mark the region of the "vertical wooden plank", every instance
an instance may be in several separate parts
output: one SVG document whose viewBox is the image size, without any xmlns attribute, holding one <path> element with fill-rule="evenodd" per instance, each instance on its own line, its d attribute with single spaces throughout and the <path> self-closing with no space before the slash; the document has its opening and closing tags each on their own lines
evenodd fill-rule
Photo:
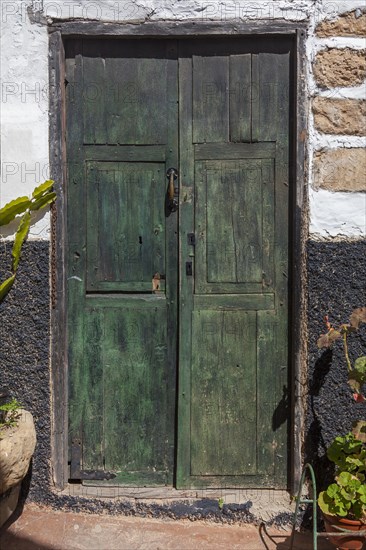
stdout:
<svg viewBox="0 0 366 550">
<path fill-rule="evenodd" d="M 80 401 L 83 411 L 83 435 L 82 439 L 83 459 L 83 469 L 98 469 L 102 470 L 104 467 L 104 413 L 103 409 L 104 395 L 103 389 L 104 375 L 104 364 L 103 349 L 106 342 L 106 338 L 104 318 L 104 310 L 90 309 L 85 309 L 84 318 L 84 331 L 83 335 L 84 341 L 83 369 L 79 380 L 78 389 L 75 399 Z"/>
<path fill-rule="evenodd" d="M 198 189 L 196 196 L 201 195 L 202 199 L 197 201 L 197 219 L 201 221 L 205 218 L 206 222 L 206 255 L 201 260 L 207 267 L 207 277 L 205 282 L 221 282 L 236 281 L 236 270 L 237 266 L 236 257 L 237 252 L 235 238 L 235 230 L 232 223 L 232 212 L 234 207 L 233 198 L 233 188 L 239 176 L 238 169 L 233 163 L 216 161 L 217 162 L 206 162 L 204 185 L 201 193 Z M 199 211 L 199 204 L 204 208 Z"/>
<path fill-rule="evenodd" d="M 252 54 L 252 65 L 251 80 L 252 84 L 251 89 L 251 142 L 259 142 L 260 116 L 260 88 L 259 65 L 259 54 Z"/>
<path fill-rule="evenodd" d="M 132 144 L 137 142 L 138 92 L 137 67 L 136 59 L 130 58 L 113 57 L 111 52 L 107 52 L 105 62 L 105 69 L 106 81 L 110 84 L 105 88 L 106 104 L 107 144 Z"/>
<path fill-rule="evenodd" d="M 73 60 L 68 61 L 67 76 L 69 83 L 66 89 L 67 113 L 66 127 L 67 131 L 67 144 L 73 143 L 71 148 L 68 144 L 67 173 L 67 231 L 66 264 L 67 298 L 66 302 L 69 374 L 69 450 L 73 439 L 82 439 L 84 415 L 83 402 L 78 397 L 83 391 L 83 379 L 86 367 L 84 352 L 84 318 L 78 314 L 84 306 L 85 287 L 86 243 L 86 232 L 80 229 L 80 220 L 85 220 L 84 157 L 82 148 L 84 127 L 83 120 L 83 113 L 79 106 L 83 104 L 83 96 L 81 83 L 83 79 L 83 68 L 82 41 L 74 41 Z M 78 216 L 74 215 L 72 205 L 78 205 Z"/>
<path fill-rule="evenodd" d="M 259 53 L 259 57 L 259 110 L 260 114 L 259 125 L 259 141 L 276 141 L 282 121 L 281 120 L 281 107 L 279 103 L 279 96 L 281 88 L 288 85 L 288 82 L 282 82 L 279 76 L 282 55 L 278 54 Z"/>
<path fill-rule="evenodd" d="M 107 130 L 106 107 L 107 101 L 106 94 L 108 94 L 109 87 L 105 86 L 106 79 L 105 70 L 105 58 L 104 60 L 100 41 L 89 41 L 87 40 L 83 42 L 83 70 L 82 79 L 79 84 L 82 88 L 82 92 L 84 120 L 84 131 L 83 142 L 86 144 L 105 144 L 107 141 Z"/>
<path fill-rule="evenodd" d="M 168 59 L 145 59 L 137 60 L 137 84 L 139 97 L 138 106 L 138 114 L 136 122 L 136 144 L 163 144 L 168 142 L 168 123 L 176 124 L 168 118 L 169 102 L 176 86 L 173 86 L 173 90 L 169 89 L 169 82 L 171 82 L 171 75 L 175 80 L 175 70 L 172 75 L 168 73 Z M 173 64 L 169 63 L 171 69 Z"/>
<path fill-rule="evenodd" d="M 202 293 L 207 279 L 207 228 L 206 207 L 207 199 L 206 195 L 207 181 L 207 163 L 203 161 L 193 161 L 194 169 L 194 193 L 194 226 L 196 237 L 196 243 L 194 251 L 195 255 L 194 287 L 195 293 Z"/>
<path fill-rule="evenodd" d="M 236 256 L 236 282 L 260 282 L 262 278 L 262 234 L 263 216 L 261 160 L 247 160 L 240 162 L 240 168 L 236 182 L 232 187 L 231 201 L 232 205 L 232 218 Z"/>
<path fill-rule="evenodd" d="M 302 299 L 306 291 L 306 274 L 303 268 L 306 262 L 307 222 L 305 172 L 307 168 L 306 157 L 306 149 L 307 145 L 305 137 L 307 129 L 308 105 L 309 100 L 306 88 L 306 34 L 303 29 L 298 28 L 292 49 L 290 67 L 291 65 L 290 89 L 293 88 L 290 97 L 291 120 L 290 129 L 293 133 L 292 145 L 290 154 L 294 161 L 291 165 L 290 178 L 294 183 L 290 196 L 290 204 L 294 211 L 292 226 L 292 237 L 290 241 L 291 273 L 290 283 L 291 289 L 291 312 L 292 310 L 290 341 L 290 355 L 293 359 L 291 363 L 292 368 L 291 385 L 292 436 L 290 444 L 291 452 L 291 464 L 292 470 L 290 490 L 291 494 L 295 494 L 300 482 L 302 467 L 302 438 L 305 420 L 302 381 L 305 374 L 302 367 L 306 360 L 306 343 L 302 337 L 307 317 L 306 313 L 307 303 Z"/>
<path fill-rule="evenodd" d="M 50 138 L 49 143 L 50 165 L 50 178 L 54 180 L 54 188 L 57 194 L 57 206 L 53 206 L 51 212 L 51 249 L 52 253 L 51 264 L 51 361 L 50 369 L 53 404 L 51 411 L 52 430 L 51 435 L 51 453 L 52 477 L 56 490 L 63 490 L 67 481 L 67 471 L 68 459 L 67 455 L 68 419 L 67 341 L 66 337 L 67 315 L 65 305 L 65 265 L 66 231 L 66 203 L 65 199 L 66 183 L 66 158 L 65 135 L 66 131 L 65 108 L 66 82 L 66 72 L 69 68 L 69 59 L 66 60 L 66 53 L 60 31 L 50 33 L 49 40 L 49 89 L 54 91 L 50 96 Z"/>
<path fill-rule="evenodd" d="M 272 159 L 264 159 L 261 161 L 262 175 L 262 192 L 263 224 L 262 229 L 263 233 L 262 248 L 262 260 L 263 270 L 262 277 L 264 290 L 268 291 L 274 288 L 274 257 L 273 252 L 275 245 L 275 229 L 274 225 L 275 215 L 274 162 Z"/>
<path fill-rule="evenodd" d="M 288 340 L 289 330 L 288 323 L 289 301 L 289 169 L 289 101 L 290 53 L 280 55 L 277 67 L 277 77 L 278 81 L 277 92 L 278 127 L 277 132 L 275 179 L 276 183 L 275 189 L 276 211 L 275 227 L 276 239 L 283 244 L 276 248 L 275 257 L 276 297 L 276 305 L 279 317 L 278 336 L 279 345 L 278 349 L 280 365 L 288 365 Z M 276 464 L 276 478 L 284 485 L 287 480 L 287 475 L 289 426 L 288 421 L 282 423 L 278 422 L 277 437 L 279 451 Z M 289 370 L 282 368 L 279 373 L 278 381 L 281 386 L 281 409 L 289 410 Z M 283 410 L 281 415 L 286 414 Z"/>
<path fill-rule="evenodd" d="M 229 94 L 230 108 L 230 142 L 250 142 L 251 136 L 251 54 L 243 54 L 241 55 L 230 55 L 230 90 Z"/>
<path fill-rule="evenodd" d="M 273 427 L 274 423 L 273 415 L 277 404 L 276 378 L 274 381 L 273 372 L 278 371 L 276 347 L 277 343 L 275 331 L 276 315 L 274 311 L 257 311 L 257 318 L 258 329 L 257 338 L 257 413 L 258 417 L 257 428 L 257 439 L 258 473 L 270 477 L 274 476 L 275 469 L 276 439 Z"/>
<path fill-rule="evenodd" d="M 223 314 L 219 312 L 203 311 L 194 311 L 192 315 L 192 340 L 190 405 L 191 413 L 191 442 L 190 471 L 191 475 L 202 476 L 219 473 L 222 463 L 220 433 L 220 411 L 222 405 L 219 400 L 218 390 L 220 382 L 220 371 L 224 357 L 223 342 Z"/>
<path fill-rule="evenodd" d="M 290 53 L 274 54 L 261 53 L 260 58 L 260 127 L 259 134 L 261 140 L 272 140 L 276 142 L 275 178 L 274 195 L 274 241 L 275 245 L 273 254 L 276 316 L 273 327 L 273 333 L 275 341 L 276 384 L 272 399 L 273 436 L 276 450 L 275 455 L 275 477 L 278 484 L 284 486 L 286 482 L 287 470 L 288 418 L 289 414 L 288 403 L 288 293 L 289 246 L 288 241 L 289 207 L 288 157 L 289 153 L 289 99 Z"/>
<path fill-rule="evenodd" d="M 229 60 L 227 56 L 204 57 L 193 56 L 193 143 L 214 142 L 229 142 Z"/>
</svg>

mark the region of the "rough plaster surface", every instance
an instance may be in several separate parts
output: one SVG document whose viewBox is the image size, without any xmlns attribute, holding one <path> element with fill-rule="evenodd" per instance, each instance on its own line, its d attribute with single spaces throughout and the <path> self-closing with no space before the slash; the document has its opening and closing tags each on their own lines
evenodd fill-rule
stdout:
<svg viewBox="0 0 366 550">
<path fill-rule="evenodd" d="M 316 128 L 323 133 L 332 134 L 366 136 L 366 100 L 344 99 L 337 99 L 321 97 L 316 97 L 313 101 L 313 106 L 314 120 Z"/>
<path fill-rule="evenodd" d="M 33 461 L 33 471 L 31 492 L 49 485 L 50 406 L 49 346 L 49 244 L 46 240 L 25 243 L 18 271 L 17 279 L 11 292 L 0 306 L 0 342 L 1 387 L 7 388 L 33 416 L 38 439 Z M 1 243 L 0 262 L 0 280 L 3 280 L 11 261 L 11 243 Z"/>
<path fill-rule="evenodd" d="M 332 49 L 319 52 L 314 65 L 314 75 L 319 85 L 326 88 L 339 87 L 344 87 L 358 85 L 362 83 L 365 85 L 364 81 L 366 76 L 366 50 L 336 49 Z"/>
<path fill-rule="evenodd" d="M 366 148 L 353 148 L 349 149 L 341 148 L 334 149 L 316 152 L 314 156 L 314 184 L 315 188 L 320 188 L 332 191 L 366 191 Z"/>
<path fill-rule="evenodd" d="M 353 420 L 366 419 L 366 404 L 353 402 L 352 392 L 347 382 L 347 369 L 340 341 L 335 344 L 332 351 L 318 350 L 316 343 L 319 334 L 325 332 L 323 317 L 328 313 L 330 322 L 336 325 L 348 321 L 352 309 L 366 305 L 366 280 L 364 275 L 366 270 L 366 240 L 355 242 L 337 242 L 331 243 L 310 241 L 308 245 L 308 283 L 309 287 L 308 308 L 309 383 L 308 410 L 306 422 L 305 451 L 305 461 L 309 460 L 316 468 L 317 478 L 321 485 L 325 485 L 331 472 L 325 455 L 326 449 L 335 437 L 345 433 L 351 429 Z M 366 352 L 366 326 L 362 325 L 361 330 L 350 337 L 349 343 L 350 353 L 353 360 Z"/>
<path fill-rule="evenodd" d="M 341 192 L 334 193 L 327 190 L 321 189 L 317 191 L 313 190 L 310 191 L 310 232 L 313 237 L 325 237 L 329 238 L 340 237 L 356 237 L 361 238 L 366 236 L 366 193 L 352 193 L 351 199 L 349 193 Z M 335 218 L 337 222 L 336 228 L 334 222 Z"/>
<path fill-rule="evenodd" d="M 0 89 L 1 115 L 0 123 L 1 131 L 1 163 L 0 202 L 1 206 L 18 195 L 29 195 L 35 186 L 49 177 L 48 136 L 48 42 L 47 29 L 30 23 L 25 9 L 29 2 L 12 2 L 5 0 L 0 5 L 1 14 L 0 23 L 0 53 L 1 57 L 0 70 L 1 85 Z M 38 223 L 33 226 L 30 233 L 31 238 L 48 238 L 49 230 L 49 217 L 46 213 Z"/>
</svg>

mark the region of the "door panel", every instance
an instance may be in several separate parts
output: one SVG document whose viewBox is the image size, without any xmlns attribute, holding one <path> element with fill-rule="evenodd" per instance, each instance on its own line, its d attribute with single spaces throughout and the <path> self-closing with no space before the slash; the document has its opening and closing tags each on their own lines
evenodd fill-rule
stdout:
<svg viewBox="0 0 366 550">
<path fill-rule="evenodd" d="M 195 288 L 198 293 L 237 293 L 263 290 L 262 283 L 265 264 L 268 269 L 270 262 L 268 242 L 273 242 L 273 202 L 268 202 L 273 197 L 274 181 L 274 159 L 246 159 L 244 160 L 220 160 L 201 162 L 196 162 L 196 182 L 195 215 L 197 231 Z M 273 269 L 267 270 L 267 277 L 271 277 Z"/>
<path fill-rule="evenodd" d="M 193 339 L 192 343 L 191 406 L 191 476 L 212 476 L 252 474 L 256 472 L 256 432 L 256 313 L 251 311 L 226 311 L 197 309 L 193 313 L 192 325 Z M 246 444 L 238 453 L 238 445 L 244 440 Z"/>
<path fill-rule="evenodd" d="M 290 82 L 292 41 L 286 38 L 223 38 L 191 40 L 71 40 L 67 47 L 68 261 L 69 414 L 71 462 L 75 445 L 81 447 L 80 477 L 84 482 L 143 486 L 174 484 L 178 487 L 287 487 L 288 399 L 289 142 Z M 171 167 L 178 167 L 179 211 L 169 209 L 166 171 Z M 104 473 L 113 472 L 113 480 L 102 480 Z"/>
<path fill-rule="evenodd" d="M 87 162 L 88 193 L 87 198 L 87 291 L 112 291 L 121 290 L 143 292 L 152 290 L 152 275 L 157 272 L 165 274 L 165 224 L 164 205 L 166 190 L 162 183 L 165 182 L 165 165 L 161 163 L 137 162 Z M 164 281 L 160 280 L 160 290 L 164 290 Z"/>
</svg>

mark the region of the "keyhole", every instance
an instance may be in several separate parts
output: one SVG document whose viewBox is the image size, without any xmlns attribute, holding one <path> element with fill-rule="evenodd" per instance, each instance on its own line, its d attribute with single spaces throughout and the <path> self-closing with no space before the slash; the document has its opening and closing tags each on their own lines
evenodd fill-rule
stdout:
<svg viewBox="0 0 366 550">
<path fill-rule="evenodd" d="M 143 237 L 139 236 L 139 243 L 141 246 L 142 242 L 142 238 Z"/>
</svg>

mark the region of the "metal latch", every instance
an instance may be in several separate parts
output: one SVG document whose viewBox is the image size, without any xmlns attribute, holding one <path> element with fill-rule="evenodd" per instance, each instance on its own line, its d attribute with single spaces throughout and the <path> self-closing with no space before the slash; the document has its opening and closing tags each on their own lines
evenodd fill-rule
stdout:
<svg viewBox="0 0 366 550">
<path fill-rule="evenodd" d="M 193 266 L 191 261 L 187 261 L 186 264 L 186 275 L 188 276 L 192 276 L 193 274 Z"/>
<path fill-rule="evenodd" d="M 188 233 L 187 236 L 188 245 L 196 246 L 196 241 L 195 234 L 193 233 Z"/>
</svg>

